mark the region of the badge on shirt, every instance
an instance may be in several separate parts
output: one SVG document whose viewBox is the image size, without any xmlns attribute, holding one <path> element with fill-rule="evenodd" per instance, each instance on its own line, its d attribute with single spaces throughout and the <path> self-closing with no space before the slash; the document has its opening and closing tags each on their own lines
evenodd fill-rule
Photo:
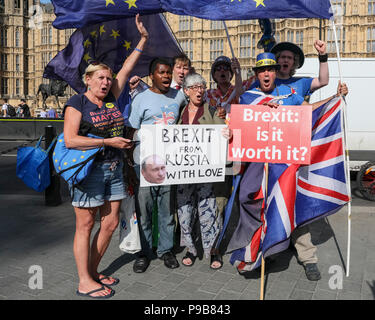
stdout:
<svg viewBox="0 0 375 320">
<path fill-rule="evenodd" d="M 112 103 L 107 103 L 106 102 L 105 107 L 110 109 L 114 108 L 115 105 Z"/>
</svg>

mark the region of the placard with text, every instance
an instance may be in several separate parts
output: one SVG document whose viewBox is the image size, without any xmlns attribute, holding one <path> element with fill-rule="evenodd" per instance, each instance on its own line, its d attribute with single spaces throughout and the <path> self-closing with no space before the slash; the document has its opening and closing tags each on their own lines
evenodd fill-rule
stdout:
<svg viewBox="0 0 375 320">
<path fill-rule="evenodd" d="M 140 180 L 140 187 L 149 186 L 199 183 L 220 182 L 225 180 L 225 169 L 227 150 L 227 141 L 223 136 L 221 131 L 226 125 L 142 125 L 138 135 L 140 142 L 139 148 Z"/>
<path fill-rule="evenodd" d="M 312 105 L 292 106 L 281 106 L 274 108 L 264 105 L 231 105 L 230 123 L 229 127 L 232 128 L 233 136 L 228 148 L 228 160 L 234 161 L 253 162 L 281 163 L 296 164 L 310 164 L 311 141 L 312 109 Z"/>
</svg>

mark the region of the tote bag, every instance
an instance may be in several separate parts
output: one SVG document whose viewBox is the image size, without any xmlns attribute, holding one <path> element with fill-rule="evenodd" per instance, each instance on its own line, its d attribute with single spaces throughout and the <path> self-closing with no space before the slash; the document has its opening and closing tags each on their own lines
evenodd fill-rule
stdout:
<svg viewBox="0 0 375 320">
<path fill-rule="evenodd" d="M 78 185 L 88 176 L 91 171 L 94 160 L 97 153 L 102 151 L 105 149 L 102 147 L 86 150 L 80 150 L 66 147 L 64 139 L 64 134 L 62 133 L 58 136 L 56 145 L 53 154 L 53 162 L 56 173 L 60 175 L 68 184 L 74 187 Z M 88 137 L 97 138 L 103 139 L 92 134 L 87 134 Z"/>
<path fill-rule="evenodd" d="M 37 143 L 35 147 L 30 147 L 30 146 L 18 148 L 17 152 L 17 156 L 16 175 L 29 187 L 39 192 L 44 191 L 50 184 L 50 172 L 49 159 L 48 155 L 50 150 L 54 144 L 56 138 L 53 140 L 47 150 L 42 149 L 40 146 L 43 136 L 41 136 Z"/>
</svg>

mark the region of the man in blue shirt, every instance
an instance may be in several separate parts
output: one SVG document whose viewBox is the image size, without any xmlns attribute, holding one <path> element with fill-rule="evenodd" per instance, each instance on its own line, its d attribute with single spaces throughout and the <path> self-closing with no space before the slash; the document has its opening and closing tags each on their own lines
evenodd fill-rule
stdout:
<svg viewBox="0 0 375 320">
<path fill-rule="evenodd" d="M 275 85 L 285 84 L 290 86 L 301 96 L 308 100 L 309 96 L 315 91 L 327 85 L 329 81 L 328 56 L 326 52 L 326 43 L 320 40 L 315 40 L 314 46 L 318 54 L 320 64 L 319 67 L 319 76 L 314 78 L 304 77 L 295 77 L 294 75 L 297 69 L 301 68 L 304 63 L 304 54 L 300 47 L 290 42 L 282 42 L 275 45 L 270 51 L 276 56 L 276 61 L 280 66 L 277 72 L 277 78 L 275 81 Z"/>
<path fill-rule="evenodd" d="M 145 272 L 150 262 L 152 255 L 152 214 L 154 205 L 157 205 L 159 238 L 157 249 L 157 256 L 164 261 L 165 266 L 172 269 L 179 267 L 179 263 L 171 251 L 174 243 L 174 230 L 175 226 L 174 217 L 174 212 L 171 206 L 171 186 L 167 185 L 161 185 L 163 186 L 141 187 L 136 188 L 136 207 L 141 227 L 140 233 L 141 237 L 142 251 L 138 256 L 133 266 L 134 272 L 139 273 Z M 140 129 L 142 124 L 156 124 L 170 125 L 175 124 L 178 119 L 180 110 L 186 103 L 185 97 L 182 91 L 170 88 L 172 77 L 172 66 L 168 60 L 160 58 L 156 58 L 150 64 L 150 77 L 152 81 L 152 86 L 144 91 L 136 95 L 131 104 L 131 109 L 127 125 L 134 129 Z M 139 176 L 139 159 L 135 159 L 138 160 L 136 168 L 138 178 Z M 135 131 L 132 129 L 129 136 Z"/>
</svg>

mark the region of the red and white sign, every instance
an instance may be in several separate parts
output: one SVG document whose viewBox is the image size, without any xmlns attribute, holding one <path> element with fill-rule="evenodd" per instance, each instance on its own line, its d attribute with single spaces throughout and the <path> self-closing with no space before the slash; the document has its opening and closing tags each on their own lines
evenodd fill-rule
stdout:
<svg viewBox="0 0 375 320">
<path fill-rule="evenodd" d="M 274 109 L 264 105 L 231 105 L 230 123 L 229 126 L 233 132 L 233 139 L 230 141 L 228 151 L 228 159 L 232 161 L 257 162 L 299 164 L 310 164 L 311 139 L 312 109 L 311 105 L 293 106 L 280 106 Z"/>
</svg>

